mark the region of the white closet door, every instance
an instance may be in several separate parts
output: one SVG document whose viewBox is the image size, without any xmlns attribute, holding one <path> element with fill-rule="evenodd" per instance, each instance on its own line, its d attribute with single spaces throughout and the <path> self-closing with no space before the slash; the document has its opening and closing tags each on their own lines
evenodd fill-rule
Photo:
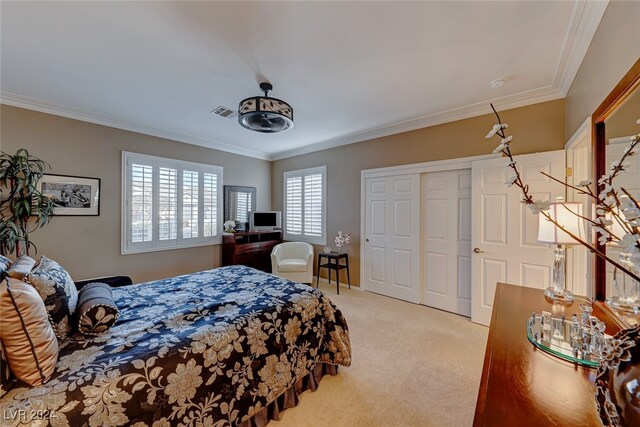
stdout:
<svg viewBox="0 0 640 427">
<path fill-rule="evenodd" d="M 505 168 L 505 158 L 476 161 L 472 163 L 472 248 L 472 321 L 486 325 L 490 323 L 492 307 L 497 283 L 501 282 L 539 288 L 547 288 L 551 282 L 553 258 L 552 250 L 548 245 L 537 243 L 538 219 L 521 201 L 522 197 L 520 189 L 516 187 L 507 187 L 504 183 L 512 172 Z M 564 187 L 543 176 L 540 170 L 564 181 L 565 176 L 565 151 L 554 151 L 516 157 L 521 175 L 535 200 L 553 200 L 558 196 L 564 196 Z"/>
<path fill-rule="evenodd" d="M 365 179 L 365 230 L 362 267 L 363 271 L 364 289 L 410 302 L 419 303 L 420 295 L 420 270 L 419 261 L 420 237 L 420 192 L 419 188 L 420 180 L 419 174 Z"/>
<path fill-rule="evenodd" d="M 582 181 L 589 180 L 593 176 L 592 151 L 591 117 L 588 117 L 583 124 L 565 146 L 566 150 L 567 168 L 571 170 L 571 174 L 567 178 L 568 183 L 575 186 Z M 587 248 L 580 245 L 576 245 L 568 248 L 566 255 L 567 274 L 566 278 L 567 286 L 574 294 L 592 296 L 592 283 L 593 276 L 591 259 L 592 255 Z M 594 211 L 592 200 L 589 196 L 583 195 L 571 189 L 567 189 L 567 201 L 582 203 L 583 213 L 589 218 Z M 591 233 L 585 233 L 585 241 L 591 242 Z"/>
<path fill-rule="evenodd" d="M 424 246 L 424 289 L 423 304 L 466 316 L 471 316 L 471 170 L 454 170 L 441 172 L 422 174 L 422 215 Z"/>
</svg>

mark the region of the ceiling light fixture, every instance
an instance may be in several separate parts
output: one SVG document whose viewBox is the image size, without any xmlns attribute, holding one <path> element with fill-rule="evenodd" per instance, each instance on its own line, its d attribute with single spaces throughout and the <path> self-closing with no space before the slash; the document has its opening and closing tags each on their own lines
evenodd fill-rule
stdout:
<svg viewBox="0 0 640 427">
<path fill-rule="evenodd" d="M 500 79 L 496 79 L 490 82 L 490 86 L 495 89 L 496 88 L 503 86 L 506 81 L 506 79 L 502 78 L 498 78 Z"/>
<path fill-rule="evenodd" d="M 268 97 L 268 93 L 272 90 L 273 86 L 267 82 L 263 82 L 259 85 L 265 96 L 256 96 L 244 99 L 239 103 L 238 112 L 239 116 L 238 120 L 241 126 L 247 129 L 258 132 L 267 133 L 274 133 L 287 130 L 293 127 L 293 110 L 291 106 L 284 101 L 274 98 Z"/>
</svg>

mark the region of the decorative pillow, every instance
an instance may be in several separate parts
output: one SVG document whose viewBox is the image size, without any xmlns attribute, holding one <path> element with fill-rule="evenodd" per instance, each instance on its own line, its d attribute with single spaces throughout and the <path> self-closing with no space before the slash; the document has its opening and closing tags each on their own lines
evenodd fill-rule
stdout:
<svg viewBox="0 0 640 427">
<path fill-rule="evenodd" d="M 112 292 L 110 286 L 104 283 L 94 282 L 86 285 L 79 291 L 77 315 L 78 315 L 78 329 L 82 334 L 93 336 L 101 334 L 109 330 L 116 322 L 119 315 L 119 311 L 113 299 Z"/>
<path fill-rule="evenodd" d="M 37 292 L 31 285 L 15 279 L 9 278 L 1 282 L 0 289 L 0 336 L 11 371 L 19 379 L 30 385 L 42 385 L 50 378 L 54 371 L 58 356 L 58 343 L 52 327 L 47 318 L 47 311 L 41 298 Z"/>
<path fill-rule="evenodd" d="M 76 309 L 78 297 L 78 292 L 73 281 L 67 271 L 55 261 L 42 256 L 31 272 L 28 277 L 28 282 L 32 284 L 38 292 L 43 300 L 49 314 L 49 319 L 52 324 L 56 336 L 60 339 L 66 339 L 71 332 L 71 319 Z"/>
<path fill-rule="evenodd" d="M 33 268 L 36 263 L 34 259 L 26 255 L 22 255 L 15 261 L 7 271 L 7 275 L 12 278 L 20 280 L 24 280 L 29 274 Z"/>
<path fill-rule="evenodd" d="M 10 267 L 12 263 L 12 261 L 8 258 L 4 256 L 0 255 L 0 278 L 2 278 Z"/>
</svg>

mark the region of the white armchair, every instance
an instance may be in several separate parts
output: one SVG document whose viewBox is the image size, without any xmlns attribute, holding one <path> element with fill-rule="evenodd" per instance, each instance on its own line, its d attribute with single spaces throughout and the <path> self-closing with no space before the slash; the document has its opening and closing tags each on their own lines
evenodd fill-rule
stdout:
<svg viewBox="0 0 640 427">
<path fill-rule="evenodd" d="M 295 282 L 312 284 L 313 280 L 313 261 L 314 255 L 313 248 L 310 244 L 302 242 L 287 242 L 276 245 L 273 249 L 271 254 L 272 268 L 272 274 L 282 277 Z"/>
</svg>

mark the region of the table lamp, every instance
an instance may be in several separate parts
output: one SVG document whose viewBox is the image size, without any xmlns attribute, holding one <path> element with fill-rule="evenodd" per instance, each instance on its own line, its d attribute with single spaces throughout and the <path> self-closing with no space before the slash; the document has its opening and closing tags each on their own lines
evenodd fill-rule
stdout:
<svg viewBox="0 0 640 427">
<path fill-rule="evenodd" d="M 538 242 L 554 244 L 557 245 L 553 252 L 555 256 L 553 267 L 553 286 L 548 287 L 543 294 L 556 301 L 563 301 L 570 302 L 575 300 L 574 295 L 569 291 L 565 289 L 565 250 L 563 246 L 579 244 L 571 236 L 551 222 L 540 212 L 539 217 Z M 556 202 L 551 205 L 550 210 L 546 212 L 554 221 L 579 238 L 584 239 L 584 229 L 582 217 L 582 205 L 579 203 L 566 203 L 562 197 L 557 197 Z"/>
</svg>

